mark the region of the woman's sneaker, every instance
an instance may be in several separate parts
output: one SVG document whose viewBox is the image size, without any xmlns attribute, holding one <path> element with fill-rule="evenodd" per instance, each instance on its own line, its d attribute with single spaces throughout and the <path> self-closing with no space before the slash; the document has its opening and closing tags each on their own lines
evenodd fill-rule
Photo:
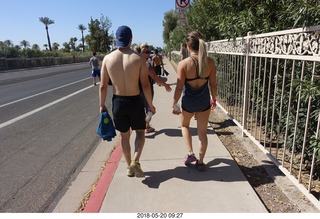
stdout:
<svg viewBox="0 0 320 219">
<path fill-rule="evenodd" d="M 197 160 L 194 154 L 190 155 L 187 155 L 184 162 L 185 165 L 188 166 L 193 162 L 197 161 Z"/>
<path fill-rule="evenodd" d="M 197 159 L 195 166 L 197 170 L 201 172 L 205 171 L 206 167 L 204 163 L 199 164 L 199 162 Z"/>
<path fill-rule="evenodd" d="M 149 133 L 155 132 L 155 129 L 153 127 L 149 127 L 145 129 L 147 130 L 144 132 Z"/>
<path fill-rule="evenodd" d="M 130 170 L 133 172 L 136 177 L 145 177 L 145 175 L 141 168 L 141 167 L 140 163 L 136 162 L 137 161 L 132 161 L 130 166 Z"/>
</svg>

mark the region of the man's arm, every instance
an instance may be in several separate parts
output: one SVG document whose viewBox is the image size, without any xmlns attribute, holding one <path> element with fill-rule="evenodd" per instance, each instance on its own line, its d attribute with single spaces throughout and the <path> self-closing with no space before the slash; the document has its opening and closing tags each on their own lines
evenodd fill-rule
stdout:
<svg viewBox="0 0 320 219">
<path fill-rule="evenodd" d="M 97 57 L 97 63 L 99 69 L 100 67 L 100 61 Z"/>
<path fill-rule="evenodd" d="M 103 60 L 102 64 L 101 73 L 101 78 L 99 91 L 99 95 L 100 113 L 107 111 L 107 109 L 105 105 L 105 102 L 107 94 L 108 87 L 109 77 L 106 66 L 106 56 Z"/>
<path fill-rule="evenodd" d="M 156 56 L 152 57 L 152 67 L 154 68 L 156 64 L 155 61 L 155 57 Z"/>
<path fill-rule="evenodd" d="M 163 59 L 162 55 L 159 55 L 160 60 L 161 64 L 161 65 L 164 69 Z"/>
</svg>

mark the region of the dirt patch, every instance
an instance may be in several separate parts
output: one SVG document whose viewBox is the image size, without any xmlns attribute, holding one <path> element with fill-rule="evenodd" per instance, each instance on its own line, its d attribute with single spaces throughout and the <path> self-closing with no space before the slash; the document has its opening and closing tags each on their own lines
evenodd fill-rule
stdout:
<svg viewBox="0 0 320 219">
<path fill-rule="evenodd" d="M 239 166 L 242 172 L 270 213 L 287 213 L 310 212 L 320 212 L 303 194 L 299 189 L 294 186 L 272 161 L 265 158 L 257 158 L 257 154 L 260 153 L 259 157 L 264 155 L 257 146 L 250 142 L 250 139 L 242 138 L 241 131 L 232 120 L 227 117 L 223 111 L 217 108 L 210 114 L 210 123 L 220 140 L 227 149 Z M 252 149 L 247 150 L 250 146 Z"/>
</svg>

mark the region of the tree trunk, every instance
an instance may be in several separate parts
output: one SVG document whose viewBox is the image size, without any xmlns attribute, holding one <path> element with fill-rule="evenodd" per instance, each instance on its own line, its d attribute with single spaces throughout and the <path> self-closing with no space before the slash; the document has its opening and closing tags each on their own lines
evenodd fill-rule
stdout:
<svg viewBox="0 0 320 219">
<path fill-rule="evenodd" d="M 48 29 L 48 27 L 46 27 L 46 30 L 48 42 L 49 50 L 52 51 L 52 47 L 51 46 L 49 34 Z"/>
<path fill-rule="evenodd" d="M 82 41 L 83 53 L 85 50 L 84 39 L 83 30 L 82 32 Z"/>
</svg>

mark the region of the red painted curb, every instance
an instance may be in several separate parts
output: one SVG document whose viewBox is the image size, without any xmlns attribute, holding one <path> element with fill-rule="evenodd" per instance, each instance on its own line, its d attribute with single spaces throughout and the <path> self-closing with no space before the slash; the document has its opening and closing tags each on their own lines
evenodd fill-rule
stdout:
<svg viewBox="0 0 320 219">
<path fill-rule="evenodd" d="M 97 213 L 99 212 L 103 202 L 104 198 L 109 187 L 113 177 L 122 155 L 122 150 L 121 146 L 120 141 L 112 153 L 110 158 L 107 162 L 107 164 L 97 184 L 86 205 L 83 211 L 81 212 L 86 213 Z"/>
</svg>

